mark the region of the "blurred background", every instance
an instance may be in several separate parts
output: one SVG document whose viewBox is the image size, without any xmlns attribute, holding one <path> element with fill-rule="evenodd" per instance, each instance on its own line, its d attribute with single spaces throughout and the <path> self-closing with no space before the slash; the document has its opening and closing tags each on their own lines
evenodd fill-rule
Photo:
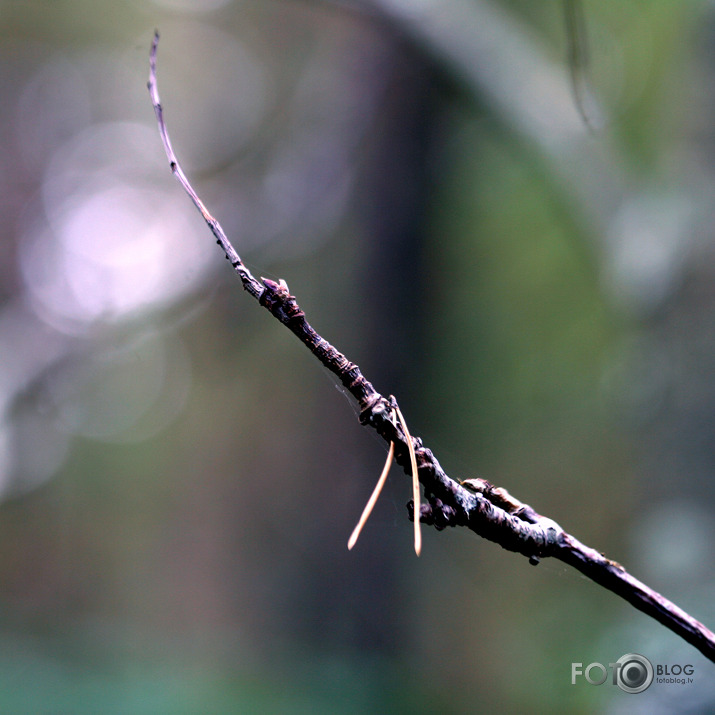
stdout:
<svg viewBox="0 0 715 715">
<path fill-rule="evenodd" d="M 0 713 L 606 713 L 715 712 L 713 664 L 664 628 L 558 562 L 537 566 L 463 530 L 423 531 L 423 556 L 414 557 L 407 511 L 409 481 L 397 469 L 354 551 L 345 544 L 385 461 L 386 445 L 359 425 L 353 404 L 300 343 L 246 295 L 167 166 L 146 89 L 153 28 L 160 28 L 159 87 L 176 152 L 203 198 L 256 275 L 285 279 L 318 331 L 358 364 L 380 392 L 396 395 L 409 424 L 454 478 L 487 477 L 611 558 L 711 627 L 715 624 L 715 202 L 715 2 L 582 2 L 588 45 L 560 0 L 165 0 L 120 2 L 0 0 L 0 618 Z M 658 663 L 695 665 L 693 686 L 655 685 L 635 698 L 610 685 L 570 684 L 571 662 L 608 664 L 631 651 Z"/>
</svg>

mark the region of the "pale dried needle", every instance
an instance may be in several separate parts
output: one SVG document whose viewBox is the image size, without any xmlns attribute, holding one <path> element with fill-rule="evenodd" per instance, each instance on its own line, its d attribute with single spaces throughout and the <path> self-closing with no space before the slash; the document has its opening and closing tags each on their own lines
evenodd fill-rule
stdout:
<svg viewBox="0 0 715 715">
<path fill-rule="evenodd" d="M 404 433 L 409 451 L 412 475 L 413 495 L 413 502 L 414 512 L 413 516 L 414 530 L 414 546 L 416 555 L 419 556 L 421 552 L 420 508 L 420 489 L 417 466 L 416 457 L 412 439 L 405 420 L 398 406 L 395 406 L 396 412 Z"/>
<path fill-rule="evenodd" d="M 380 476 L 371 496 L 366 505 L 359 520 L 348 541 L 348 549 L 352 550 L 379 497 L 384 485 L 394 457 L 395 443 L 391 441 L 386 461 Z"/>
</svg>

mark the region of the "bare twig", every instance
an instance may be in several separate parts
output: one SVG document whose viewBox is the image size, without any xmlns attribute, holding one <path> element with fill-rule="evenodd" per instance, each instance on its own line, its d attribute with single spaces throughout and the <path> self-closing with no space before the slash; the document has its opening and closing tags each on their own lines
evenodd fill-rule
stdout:
<svg viewBox="0 0 715 715">
<path fill-rule="evenodd" d="M 421 439 L 411 436 L 395 400 L 382 396 L 362 374 L 360 369 L 314 330 L 284 281 L 257 280 L 243 263 L 218 222 L 208 211 L 187 179 L 174 154 L 165 125 L 156 82 L 156 56 L 159 36 L 157 32 L 152 43 L 148 87 L 171 170 L 199 210 L 249 294 L 298 337 L 320 362 L 335 374 L 360 407 L 360 422 L 373 428 L 390 444 L 396 461 L 409 476 L 418 477 L 424 488 L 426 504 L 419 505 L 419 489 L 415 480 L 409 517 L 440 530 L 448 526 L 463 526 L 511 551 L 525 555 L 534 565 L 543 557 L 554 557 L 569 564 L 597 583 L 612 591 L 680 636 L 715 663 L 715 634 L 674 604 L 629 575 L 622 566 L 579 542 L 553 521 L 540 515 L 502 489 L 496 488 L 484 480 L 455 481 L 445 473 L 430 450 L 423 446 Z M 415 546 L 419 553 L 419 529 L 415 525 Z"/>
</svg>

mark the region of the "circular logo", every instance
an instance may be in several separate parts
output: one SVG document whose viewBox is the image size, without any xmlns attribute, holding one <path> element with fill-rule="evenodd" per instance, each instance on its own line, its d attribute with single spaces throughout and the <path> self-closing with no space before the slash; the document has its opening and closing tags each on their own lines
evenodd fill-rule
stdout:
<svg viewBox="0 0 715 715">
<path fill-rule="evenodd" d="M 618 686 L 625 692 L 635 694 L 642 692 L 650 686 L 654 677 L 654 670 L 650 661 L 645 657 L 639 654 L 630 653 L 622 656 L 618 660 L 616 664 L 620 666 L 617 671 L 616 681 Z"/>
</svg>

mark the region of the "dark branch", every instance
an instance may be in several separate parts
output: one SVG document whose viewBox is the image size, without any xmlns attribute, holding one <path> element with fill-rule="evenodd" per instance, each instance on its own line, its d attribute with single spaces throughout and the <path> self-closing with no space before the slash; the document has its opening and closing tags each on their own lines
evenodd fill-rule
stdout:
<svg viewBox="0 0 715 715">
<path fill-rule="evenodd" d="M 686 640 L 715 662 L 715 634 L 675 605 L 628 574 L 622 566 L 576 540 L 553 521 L 540 515 L 504 490 L 493 486 L 484 480 L 455 481 L 445 473 L 431 451 L 423 446 L 421 439 L 411 437 L 419 479 L 423 486 L 427 503 L 420 508 L 420 521 L 439 529 L 449 526 L 463 526 L 511 551 L 525 555 L 534 565 L 543 557 L 554 557 L 569 564 L 597 583 L 612 591 Z M 257 280 L 246 267 L 216 219 L 210 214 L 184 174 L 173 151 L 164 121 L 156 81 L 156 58 L 159 36 L 156 32 L 151 50 L 148 87 L 165 150 L 172 171 L 199 210 L 240 279 L 245 290 L 296 336 L 326 368 L 335 374 L 360 407 L 360 422 L 373 428 L 389 443 L 394 443 L 396 460 L 408 475 L 412 475 L 410 451 L 405 431 L 392 417 L 398 407 L 394 399 L 382 396 L 363 375 L 360 369 L 314 330 L 284 281 Z"/>
</svg>

